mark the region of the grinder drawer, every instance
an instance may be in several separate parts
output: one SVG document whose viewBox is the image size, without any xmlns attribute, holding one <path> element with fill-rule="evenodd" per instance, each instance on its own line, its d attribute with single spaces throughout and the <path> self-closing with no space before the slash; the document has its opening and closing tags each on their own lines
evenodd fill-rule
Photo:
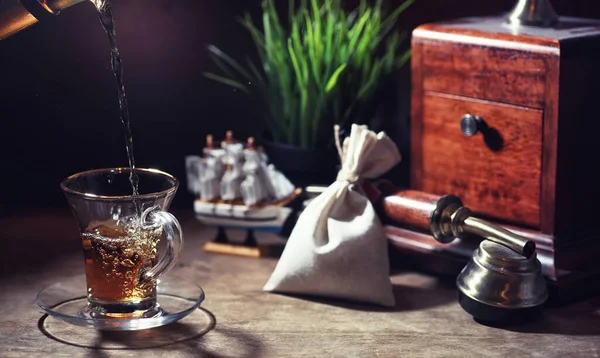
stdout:
<svg viewBox="0 0 600 358">
<path fill-rule="evenodd" d="M 480 215 L 512 223 L 538 228 L 540 224 L 540 200 L 543 114 L 540 110 L 426 91 L 423 99 L 421 133 L 421 156 L 420 170 L 417 170 L 415 188 L 437 194 L 456 194 L 463 200 L 464 204 Z"/>
<path fill-rule="evenodd" d="M 423 78 L 422 86 L 424 90 L 464 96 L 474 98 L 535 108 L 544 108 L 545 99 L 547 56 L 540 53 L 526 53 L 518 50 L 496 48 L 491 52 L 489 48 L 443 41 L 439 42 L 425 41 L 420 65 Z"/>
</svg>

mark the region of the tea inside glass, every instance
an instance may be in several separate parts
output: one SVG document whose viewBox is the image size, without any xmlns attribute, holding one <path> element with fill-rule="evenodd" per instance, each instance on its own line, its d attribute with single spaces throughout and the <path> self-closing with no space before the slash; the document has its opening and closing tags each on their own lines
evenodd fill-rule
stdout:
<svg viewBox="0 0 600 358">
<path fill-rule="evenodd" d="M 129 178 L 130 168 L 114 168 L 95 170 L 76 174 L 64 180 L 61 186 L 79 225 L 85 261 L 88 307 L 80 314 L 97 318 L 109 318 L 153 317 L 162 314 L 156 299 L 156 282 L 158 277 L 172 267 L 181 250 L 182 238 L 180 226 L 174 216 L 167 212 L 178 185 L 177 179 L 166 173 L 149 169 L 135 169 L 139 179 L 140 196 L 131 196 L 132 188 Z M 162 259 L 159 259 L 159 242 L 164 237 L 167 243 Z"/>
</svg>

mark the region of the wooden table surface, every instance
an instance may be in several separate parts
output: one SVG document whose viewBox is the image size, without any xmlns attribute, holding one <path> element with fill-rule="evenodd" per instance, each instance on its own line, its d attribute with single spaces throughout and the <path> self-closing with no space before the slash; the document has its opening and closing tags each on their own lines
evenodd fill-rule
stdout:
<svg viewBox="0 0 600 358">
<path fill-rule="evenodd" d="M 72 326 L 45 315 L 35 302 L 37 292 L 47 285 L 83 271 L 83 260 L 74 222 L 69 213 L 56 211 L 0 218 L 0 249 L 3 255 L 0 274 L 0 357 L 63 356 L 117 357 L 126 356 L 207 357 L 445 357 L 600 357 L 600 298 L 565 307 L 547 309 L 540 321 L 517 327 L 495 328 L 478 324 L 458 306 L 453 282 L 409 271 L 394 273 L 392 277 L 398 307 L 390 310 L 329 300 L 301 298 L 261 292 L 276 263 L 276 259 L 254 259 L 202 253 L 201 245 L 215 234 L 214 230 L 202 227 L 188 212 L 176 213 L 184 226 L 185 246 L 183 256 L 172 273 L 204 287 L 207 297 L 201 309 L 180 321 L 162 328 L 133 332 L 104 332 Z M 286 242 L 278 238 L 260 235 L 258 239 L 281 245 Z"/>
</svg>

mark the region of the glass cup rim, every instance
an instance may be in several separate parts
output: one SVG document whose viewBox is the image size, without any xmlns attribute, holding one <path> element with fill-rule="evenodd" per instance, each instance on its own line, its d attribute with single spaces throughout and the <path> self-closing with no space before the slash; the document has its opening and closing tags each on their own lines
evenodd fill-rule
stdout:
<svg viewBox="0 0 600 358">
<path fill-rule="evenodd" d="M 132 171 L 130 167 L 115 167 L 111 168 L 105 168 L 95 169 L 79 172 L 71 175 L 61 181 L 60 186 L 65 193 L 81 197 L 85 199 L 96 200 L 104 200 L 113 201 L 139 199 L 152 199 L 157 197 L 166 196 L 175 192 L 179 186 L 179 180 L 171 174 L 157 169 L 149 168 L 135 168 L 135 171 L 148 174 L 158 175 L 171 180 L 174 184 L 169 188 L 164 190 L 135 196 L 133 195 L 100 195 L 78 191 L 68 188 L 67 184 L 79 178 L 94 174 L 99 174 L 113 172 L 120 173 Z"/>
</svg>

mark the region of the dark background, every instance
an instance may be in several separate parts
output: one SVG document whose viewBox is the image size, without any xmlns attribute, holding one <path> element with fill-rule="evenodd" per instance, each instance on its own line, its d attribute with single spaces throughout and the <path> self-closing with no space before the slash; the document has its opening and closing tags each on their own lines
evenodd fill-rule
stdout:
<svg viewBox="0 0 600 358">
<path fill-rule="evenodd" d="M 52 22 L 38 24 L 0 43 L 0 170 L 2 181 L 0 196 L 0 214 L 51 207 L 64 208 L 66 204 L 57 185 L 63 178 L 79 171 L 96 168 L 127 165 L 122 127 L 119 120 L 115 83 L 110 68 L 107 40 L 91 3 L 82 3 L 65 11 Z M 182 185 L 173 205 L 177 207 L 191 207 L 192 198 L 186 190 L 184 160 L 186 154 L 200 154 L 207 132 L 221 137 L 227 129 L 235 130 L 236 137 L 259 136 L 263 126 L 258 108 L 242 94 L 203 78 L 202 71 L 217 71 L 204 49 L 206 44 L 213 43 L 237 58 L 254 50 L 245 30 L 234 20 L 246 11 L 259 15 L 260 0 L 233 1 L 229 0 L 114 0 L 118 42 L 124 62 L 126 87 L 130 106 L 136 160 L 139 167 L 153 167 L 169 172 L 182 179 Z M 401 18 L 400 27 L 408 32 L 421 23 L 465 16 L 492 14 L 508 11 L 516 1 L 434 0 L 418 0 Z M 387 132 L 397 141 L 404 158 L 408 158 L 409 71 L 407 66 L 399 75 L 399 91 L 386 96 L 388 105 L 398 110 L 393 121 L 387 122 Z M 559 15 L 600 18 L 600 3 L 587 0 L 563 0 L 552 2 Z M 406 159 L 393 173 L 396 182 L 405 183 L 408 161 Z"/>
</svg>

